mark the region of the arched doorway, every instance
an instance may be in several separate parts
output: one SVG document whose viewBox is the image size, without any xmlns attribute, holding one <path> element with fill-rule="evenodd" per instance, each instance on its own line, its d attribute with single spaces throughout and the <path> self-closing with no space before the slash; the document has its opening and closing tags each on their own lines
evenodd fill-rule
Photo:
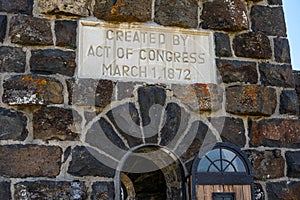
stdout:
<svg viewBox="0 0 300 200">
<path fill-rule="evenodd" d="M 184 166 L 178 158 L 172 152 L 161 146 L 157 145 L 144 145 L 131 150 L 123 159 L 116 175 L 116 193 L 121 199 L 128 200 L 167 200 L 179 199 L 187 200 L 187 194 L 186 171 Z"/>
</svg>

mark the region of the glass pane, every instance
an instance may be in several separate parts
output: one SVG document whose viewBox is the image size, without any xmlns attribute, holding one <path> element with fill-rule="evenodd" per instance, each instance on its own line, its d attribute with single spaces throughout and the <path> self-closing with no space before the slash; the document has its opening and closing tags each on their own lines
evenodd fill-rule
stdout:
<svg viewBox="0 0 300 200">
<path fill-rule="evenodd" d="M 219 172 L 219 168 L 218 170 L 214 165 L 211 165 L 209 169 L 209 172 Z"/>
<path fill-rule="evenodd" d="M 225 172 L 235 172 L 235 171 L 234 167 L 230 164 L 225 162 L 223 164 L 224 167 L 227 163 L 227 165 L 229 164 L 229 166 L 226 166 L 224 169 L 225 169 Z M 224 164 L 225 164 L 225 165 L 224 166 Z"/>
<path fill-rule="evenodd" d="M 222 170 L 221 163 L 220 161 L 216 161 L 214 162 L 215 166 L 219 169 L 217 170 L 220 171 Z"/>
<path fill-rule="evenodd" d="M 209 152 L 208 152 L 206 156 L 213 161 L 220 160 L 220 149 L 215 149 L 213 150 Z"/>
<path fill-rule="evenodd" d="M 225 160 L 232 161 L 233 159 L 236 155 L 236 154 L 231 151 L 230 151 L 226 149 L 222 149 L 222 159 Z"/>
<path fill-rule="evenodd" d="M 208 170 L 208 168 L 211 163 L 206 157 L 203 157 L 200 161 L 197 168 L 197 172 L 207 172 Z"/>
<path fill-rule="evenodd" d="M 242 160 L 238 157 L 236 157 L 232 163 L 235 167 L 238 173 L 239 172 L 246 172 L 246 169 L 244 164 Z"/>
</svg>

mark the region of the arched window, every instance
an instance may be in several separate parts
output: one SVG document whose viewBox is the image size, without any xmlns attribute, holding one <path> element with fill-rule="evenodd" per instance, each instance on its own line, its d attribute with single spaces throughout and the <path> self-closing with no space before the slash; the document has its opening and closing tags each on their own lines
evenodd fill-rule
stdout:
<svg viewBox="0 0 300 200">
<path fill-rule="evenodd" d="M 247 199 L 251 199 L 251 193 L 253 186 L 253 171 L 251 167 L 250 163 L 248 159 L 242 151 L 238 148 L 231 144 L 225 143 L 217 143 L 211 151 L 207 152 L 204 156 L 198 155 L 194 160 L 192 171 L 193 199 L 201 199 L 198 195 L 210 195 L 214 199 L 240 199 L 234 196 L 239 196 L 244 195 Z"/>
</svg>

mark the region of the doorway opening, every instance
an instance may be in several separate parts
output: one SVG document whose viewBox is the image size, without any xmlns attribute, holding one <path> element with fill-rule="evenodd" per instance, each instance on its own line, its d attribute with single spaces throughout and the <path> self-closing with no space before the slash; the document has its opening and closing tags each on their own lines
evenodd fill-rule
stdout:
<svg viewBox="0 0 300 200">
<path fill-rule="evenodd" d="M 186 175 L 186 171 L 183 164 L 181 162 L 172 152 L 163 147 L 156 145 L 147 145 L 138 147 L 128 153 L 123 160 L 117 174 L 116 190 L 121 200 L 166 200 L 181 199 L 186 200 L 187 190 Z"/>
</svg>

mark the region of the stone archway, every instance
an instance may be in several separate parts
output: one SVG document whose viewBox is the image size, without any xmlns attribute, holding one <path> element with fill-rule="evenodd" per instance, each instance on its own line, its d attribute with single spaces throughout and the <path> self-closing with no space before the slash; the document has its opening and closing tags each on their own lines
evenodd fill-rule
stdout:
<svg viewBox="0 0 300 200">
<path fill-rule="evenodd" d="M 181 162 L 172 152 L 161 146 L 155 145 L 144 145 L 134 149 L 127 154 L 121 162 L 121 164 L 117 173 L 116 182 L 116 194 L 120 194 L 120 199 L 125 199 L 137 200 L 141 199 L 146 200 L 153 200 L 151 199 L 161 200 L 186 199 L 186 171 L 184 166 Z"/>
</svg>

